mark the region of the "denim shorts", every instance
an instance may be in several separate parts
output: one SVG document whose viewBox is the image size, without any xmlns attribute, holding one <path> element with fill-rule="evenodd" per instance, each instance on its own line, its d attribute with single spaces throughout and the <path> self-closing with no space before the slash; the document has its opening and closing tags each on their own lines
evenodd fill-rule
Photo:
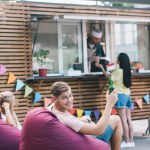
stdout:
<svg viewBox="0 0 150 150">
<path fill-rule="evenodd" d="M 108 125 L 106 129 L 102 135 L 96 135 L 92 137 L 103 141 L 107 143 L 111 140 L 110 139 L 112 136 L 114 132 L 114 131 L 110 125 Z"/>
<path fill-rule="evenodd" d="M 115 105 L 114 107 L 117 108 L 129 108 L 130 110 L 131 106 L 131 99 L 130 95 L 122 94 L 118 94 L 118 100 Z"/>
</svg>

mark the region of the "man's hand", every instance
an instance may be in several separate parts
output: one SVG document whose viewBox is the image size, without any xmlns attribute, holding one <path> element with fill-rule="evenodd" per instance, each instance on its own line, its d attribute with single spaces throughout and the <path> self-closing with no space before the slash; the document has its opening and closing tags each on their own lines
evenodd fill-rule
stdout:
<svg viewBox="0 0 150 150">
<path fill-rule="evenodd" d="M 115 88 L 110 94 L 110 96 L 107 92 L 106 97 L 107 103 L 113 107 L 116 102 L 117 102 L 118 98 L 117 90 Z"/>
<path fill-rule="evenodd" d="M 94 62 L 95 62 L 95 66 L 98 68 L 100 68 L 100 63 L 99 65 L 100 59 L 100 57 L 98 56 L 93 56 Z"/>
<path fill-rule="evenodd" d="M 100 60 L 100 56 L 98 56 L 94 55 L 93 58 L 96 64 L 97 62 L 99 65 Z"/>
<path fill-rule="evenodd" d="M 99 63 L 100 59 L 100 57 L 95 54 L 93 54 L 90 59 L 91 62 Z"/>
</svg>

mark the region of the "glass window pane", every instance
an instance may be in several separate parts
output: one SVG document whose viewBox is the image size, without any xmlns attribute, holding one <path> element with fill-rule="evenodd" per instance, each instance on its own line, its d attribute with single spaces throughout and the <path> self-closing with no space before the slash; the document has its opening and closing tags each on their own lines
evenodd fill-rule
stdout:
<svg viewBox="0 0 150 150">
<path fill-rule="evenodd" d="M 121 25 L 119 24 L 115 24 L 115 32 L 120 34 L 121 32 Z"/>
<path fill-rule="evenodd" d="M 78 51 L 82 49 L 79 48 L 78 38 L 79 34 L 78 36 L 78 26 L 76 25 L 62 25 L 62 43 L 63 59 L 63 70 L 67 70 L 72 67 L 73 67 L 73 64 L 80 63 L 82 62 L 81 58 L 83 57 L 79 55 L 82 54 Z"/>
<path fill-rule="evenodd" d="M 143 69 L 150 70 L 150 62 L 149 55 L 150 57 L 149 44 L 149 40 L 150 42 L 149 35 L 150 29 L 147 25 L 141 24 L 126 24 L 120 23 L 121 26 L 122 24 L 121 32 L 121 36 L 122 44 L 120 45 L 118 44 L 119 36 L 118 38 L 118 33 L 115 29 L 115 44 L 116 42 L 115 48 L 116 52 L 116 56 L 118 56 L 119 53 L 123 52 L 128 54 L 130 58 L 131 62 L 135 63 L 137 62 L 141 62 L 144 67 L 145 68 Z M 116 26 L 115 24 L 115 28 L 116 30 Z M 123 42 L 124 41 L 126 42 Z"/>
<path fill-rule="evenodd" d="M 131 24 L 125 24 L 124 27 L 125 32 L 132 32 L 133 29 L 133 25 Z"/>
<path fill-rule="evenodd" d="M 38 26 L 38 22 L 32 22 L 31 27 L 32 27 L 33 47 L 34 48 L 33 51 L 35 51 L 41 49 L 46 49 L 50 51 L 49 58 L 48 56 L 47 60 L 48 73 L 59 73 L 59 65 L 57 59 L 58 61 L 58 47 L 57 30 L 57 26 L 56 22 L 50 22 L 46 21 L 44 22 L 40 21 Z M 39 69 L 39 65 L 34 61 L 34 57 L 33 59 L 33 70 L 37 70 L 36 71 Z M 55 59 L 55 64 L 54 62 Z M 37 31 L 37 35 L 36 33 Z"/>
<path fill-rule="evenodd" d="M 133 32 L 125 32 L 125 36 L 124 34 L 125 38 L 125 44 L 133 44 L 134 43 L 133 40 Z"/>
<path fill-rule="evenodd" d="M 115 24 L 115 41 L 116 45 L 121 45 L 121 25 L 119 24 Z"/>
</svg>

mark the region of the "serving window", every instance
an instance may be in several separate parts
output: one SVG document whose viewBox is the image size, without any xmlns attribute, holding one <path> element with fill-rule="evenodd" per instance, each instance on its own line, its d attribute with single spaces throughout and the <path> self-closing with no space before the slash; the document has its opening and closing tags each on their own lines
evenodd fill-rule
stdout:
<svg viewBox="0 0 150 150">
<path fill-rule="evenodd" d="M 117 57 L 119 53 L 123 52 L 128 54 L 130 58 L 133 67 L 135 67 L 137 63 L 141 65 L 145 70 L 150 70 L 150 43 L 149 45 L 150 37 L 150 25 L 147 23 L 131 22 L 108 21 L 96 20 L 89 21 L 91 20 L 49 20 L 45 21 L 41 20 L 39 21 L 34 21 L 31 23 L 32 35 L 33 51 L 40 49 L 48 49 L 50 52 L 48 59 L 47 58 L 48 73 L 52 75 L 59 74 L 57 75 L 62 75 L 64 71 L 71 69 L 77 70 L 81 70 L 82 73 L 86 73 L 87 69 L 87 45 L 86 41 L 89 34 L 93 27 L 97 27 L 101 30 L 103 30 L 103 37 L 100 44 L 102 44 L 107 57 L 110 58 L 110 62 L 116 62 Z M 33 70 L 36 75 L 38 68 L 38 64 L 33 59 Z"/>
<path fill-rule="evenodd" d="M 80 23 L 64 23 L 56 21 L 37 21 L 31 23 L 32 34 L 33 52 L 38 50 L 41 49 L 46 49 L 50 51 L 49 57 L 46 59 L 47 63 L 48 73 L 51 74 L 63 74 L 63 71 L 73 67 L 75 63 L 76 64 L 82 64 L 83 60 L 81 42 L 82 44 L 81 34 L 81 30 Z M 37 63 L 34 59 L 34 56 L 33 59 L 33 68 L 35 75 L 39 67 Z"/>
</svg>

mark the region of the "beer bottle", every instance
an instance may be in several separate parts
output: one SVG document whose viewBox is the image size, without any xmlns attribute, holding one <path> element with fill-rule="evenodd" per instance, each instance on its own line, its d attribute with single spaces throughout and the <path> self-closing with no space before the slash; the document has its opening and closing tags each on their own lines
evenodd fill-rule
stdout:
<svg viewBox="0 0 150 150">
<path fill-rule="evenodd" d="M 110 78 L 108 79 L 109 89 L 109 94 L 115 89 L 113 83 L 112 78 Z"/>
</svg>

